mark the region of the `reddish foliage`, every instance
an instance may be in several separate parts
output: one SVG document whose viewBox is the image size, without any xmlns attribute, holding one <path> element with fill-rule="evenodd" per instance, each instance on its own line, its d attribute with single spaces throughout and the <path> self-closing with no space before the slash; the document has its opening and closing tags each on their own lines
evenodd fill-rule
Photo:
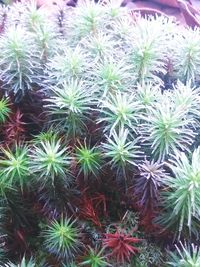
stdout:
<svg viewBox="0 0 200 267">
<path fill-rule="evenodd" d="M 99 218 L 99 215 L 102 214 L 102 210 L 105 216 L 107 215 L 106 208 L 106 199 L 104 195 L 102 194 L 98 194 L 97 192 L 96 196 L 92 197 L 88 197 L 85 193 L 83 196 L 81 203 L 80 216 L 84 218 L 85 219 L 90 220 L 97 226 L 101 227 L 102 225 Z"/>
<path fill-rule="evenodd" d="M 168 238 L 169 239 L 171 240 L 173 238 L 173 234 L 171 233 L 167 230 L 162 227 L 158 224 L 154 222 L 154 221 L 156 217 L 156 212 L 149 210 L 145 215 L 141 213 L 141 216 L 139 222 L 139 226 L 141 226 L 143 231 L 147 234 L 150 234 L 156 237 L 161 237 L 165 239 L 166 242 Z"/>
<path fill-rule="evenodd" d="M 138 248 L 134 247 L 133 243 L 134 244 L 137 243 L 142 240 L 135 237 L 131 237 L 133 236 L 127 234 L 121 230 L 117 229 L 115 233 L 113 234 L 111 233 L 105 234 L 105 238 L 103 240 L 103 244 L 105 248 L 108 248 L 112 250 L 111 254 L 109 255 L 115 258 L 117 262 L 119 262 L 123 263 L 127 261 L 130 262 L 130 260 L 131 256 L 138 252 Z"/>
<path fill-rule="evenodd" d="M 13 142 L 18 142 L 23 140 L 24 138 L 25 129 L 24 126 L 25 124 L 22 119 L 23 115 L 20 111 L 19 108 L 16 112 L 11 115 L 8 121 L 4 126 L 4 130 L 5 142 L 9 145 L 15 143 Z"/>
</svg>

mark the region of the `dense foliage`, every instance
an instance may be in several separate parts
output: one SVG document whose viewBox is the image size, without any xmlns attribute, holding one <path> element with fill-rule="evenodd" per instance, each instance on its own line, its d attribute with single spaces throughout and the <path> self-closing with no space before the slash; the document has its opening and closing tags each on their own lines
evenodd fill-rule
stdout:
<svg viewBox="0 0 200 267">
<path fill-rule="evenodd" d="M 34 1 L 21 1 L 9 6 L 1 6 L 0 11 L 0 85 L 0 122 L 1 126 L 0 143 L 0 266 L 47 267 L 53 266 L 68 267 L 84 266 L 95 267 L 131 267 L 200 266 L 199 240 L 200 236 L 200 123 L 200 29 L 185 28 L 172 19 L 164 17 L 142 17 L 137 13 L 131 14 L 115 0 L 97 4 L 88 0 L 78 4 L 77 8 L 65 7 L 56 7 L 53 13 L 38 7 Z"/>
</svg>

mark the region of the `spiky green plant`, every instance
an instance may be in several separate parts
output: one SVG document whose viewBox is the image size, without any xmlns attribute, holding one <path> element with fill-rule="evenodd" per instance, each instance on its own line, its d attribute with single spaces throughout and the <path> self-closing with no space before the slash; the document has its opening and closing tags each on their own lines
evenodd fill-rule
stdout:
<svg viewBox="0 0 200 267">
<path fill-rule="evenodd" d="M 3 154 L 0 160 L 0 167 L 1 165 L 0 175 L 4 181 L 11 185 L 17 185 L 21 187 L 22 191 L 24 187 L 30 183 L 30 160 L 28 156 L 28 147 L 25 145 L 17 145 L 16 143 L 13 152 L 11 149 L 7 148 L 1 148 L 1 152 L 3 152 Z"/>
<path fill-rule="evenodd" d="M 69 168 L 70 158 L 67 151 L 67 147 L 62 144 L 60 139 L 52 138 L 54 139 L 39 142 L 34 145 L 30 153 L 31 163 L 31 170 L 36 176 L 39 181 L 44 185 L 50 182 L 54 185 L 54 179 L 57 178 L 63 179 L 66 183 L 69 183 L 69 177 L 66 176 L 67 173 L 69 173 Z"/>
<path fill-rule="evenodd" d="M 154 106 L 158 99 L 160 99 L 161 93 L 161 91 L 160 84 L 156 84 L 156 85 L 151 82 L 146 82 L 148 83 L 137 84 L 136 91 L 136 98 L 139 103 L 142 107 L 143 112 L 148 113 L 148 108 L 150 107 L 154 107 Z"/>
<path fill-rule="evenodd" d="M 129 84 L 130 85 L 132 78 L 130 71 L 131 66 L 127 64 L 126 60 L 122 59 L 117 62 L 114 58 L 110 57 L 108 58 L 102 62 L 98 63 L 95 68 L 95 74 L 93 70 L 93 72 L 96 77 L 95 80 L 96 85 L 97 83 L 97 94 L 102 98 L 106 97 L 109 93 L 114 93 L 118 91 L 125 91 L 126 88 L 127 90 L 127 84 Z"/>
<path fill-rule="evenodd" d="M 192 243 L 191 245 L 183 245 L 181 241 L 180 243 L 181 247 L 180 249 L 176 244 L 176 252 L 170 252 L 170 259 L 167 263 L 167 266 L 180 267 L 196 267 L 200 266 L 200 248 Z"/>
<path fill-rule="evenodd" d="M 47 73 L 49 77 L 47 81 L 49 83 L 55 85 L 62 84 L 62 83 L 67 81 L 71 78 L 82 78 L 83 75 L 86 69 L 86 61 L 85 56 L 82 49 L 81 49 L 79 45 L 78 45 L 73 49 L 68 46 L 63 48 L 62 52 L 57 52 L 49 61 L 47 65 Z"/>
<path fill-rule="evenodd" d="M 85 1 L 78 2 L 78 7 L 76 11 L 69 21 L 70 29 L 70 33 L 73 37 L 74 40 L 74 38 L 78 40 L 82 38 L 91 34 L 95 34 L 99 28 L 102 28 L 102 23 L 105 23 L 104 19 L 105 17 L 105 13 L 101 4 L 97 4 L 96 5 L 94 1 L 87 0 Z"/>
<path fill-rule="evenodd" d="M 73 137 L 80 133 L 87 128 L 85 123 L 88 119 L 88 115 L 92 110 L 92 106 L 94 101 L 93 97 L 89 88 L 86 83 L 81 80 L 80 81 L 76 79 L 71 79 L 64 83 L 59 86 L 55 86 L 51 88 L 52 95 L 48 98 L 46 100 L 48 104 L 46 106 L 48 109 L 50 115 L 53 115 L 53 122 L 59 126 L 59 128 L 64 129 L 69 135 Z"/>
<path fill-rule="evenodd" d="M 35 267 L 37 266 L 33 259 L 31 258 L 30 260 L 26 260 L 26 259 L 27 258 L 23 257 L 20 263 L 16 264 L 12 263 L 8 263 L 4 266 L 7 267 Z"/>
<path fill-rule="evenodd" d="M 181 31 L 177 32 L 174 39 L 174 45 L 172 41 L 172 43 L 174 53 L 172 56 L 172 61 L 174 56 L 174 68 L 176 74 L 177 72 L 177 77 L 184 83 L 190 80 L 191 78 L 192 82 L 195 82 L 200 76 L 200 58 L 199 60 L 200 54 L 200 49 L 199 45 L 200 39 L 200 31 L 198 27 L 194 28 L 196 29 L 188 29 L 182 28 Z M 181 43 L 181 47 L 180 45 L 178 50 L 174 48 Z"/>
<path fill-rule="evenodd" d="M 106 3 L 105 9 L 104 13 L 105 12 L 107 16 L 106 20 L 107 19 L 106 23 L 112 25 L 120 18 L 124 16 L 127 16 L 127 12 L 126 9 L 121 8 L 121 4 L 122 4 L 121 0 L 108 0 Z"/>
<path fill-rule="evenodd" d="M 172 157 L 167 165 L 170 169 L 172 171 L 173 175 L 166 176 L 163 180 L 166 189 L 163 193 L 163 205 L 164 209 L 161 215 L 161 222 L 167 227 L 172 227 L 175 232 L 176 236 L 180 237 L 183 232 L 191 234 L 192 232 L 197 234 L 198 225 L 200 222 L 200 212 L 199 214 L 200 206 L 200 169 L 199 165 L 200 155 L 200 146 L 191 155 L 187 156 L 185 153 L 177 151 L 173 157 Z"/>
<path fill-rule="evenodd" d="M 109 163 L 111 167 L 117 169 L 118 171 L 123 170 L 124 174 L 126 169 L 126 168 L 131 165 L 137 165 L 137 160 L 141 155 L 140 151 L 140 147 L 137 145 L 137 140 L 131 140 L 128 129 L 120 128 L 118 133 L 114 130 L 110 137 L 107 136 L 107 140 L 106 142 L 102 144 L 102 149 L 105 156 L 109 161 Z"/>
<path fill-rule="evenodd" d="M 44 239 L 44 246 L 47 250 L 49 252 L 53 254 L 58 258 L 67 260 L 69 264 L 78 252 L 81 246 L 80 235 L 79 230 L 75 224 L 75 221 L 71 220 L 72 219 L 64 218 L 63 217 L 59 220 L 53 220 L 50 225 L 47 226 L 47 229 L 42 232 L 42 235 Z"/>
<path fill-rule="evenodd" d="M 169 154 L 174 152 L 176 149 L 187 150 L 189 146 L 193 143 L 195 135 L 193 126 L 194 122 L 193 118 L 187 117 L 185 115 L 185 111 L 181 108 L 183 107 L 175 106 L 172 101 L 171 98 L 164 95 L 152 108 L 148 109 L 147 115 L 143 116 L 144 122 L 141 127 L 143 141 L 148 143 L 151 147 L 152 153 L 158 160 L 162 160 L 166 158 Z"/>
<path fill-rule="evenodd" d="M 15 94 L 18 93 L 23 95 L 27 90 L 31 90 L 33 85 L 39 81 L 42 70 L 40 68 L 40 58 L 39 53 L 32 34 L 20 26 L 12 27 L 10 26 L 6 31 L 0 38 L 0 50 L 2 51 L 2 55 L 0 63 L 0 67 L 1 71 L 0 77 L 4 85 L 8 91 L 13 91 Z"/>
<path fill-rule="evenodd" d="M 132 50 L 130 53 L 130 58 L 134 71 L 135 76 L 135 80 L 139 82 L 145 82 L 143 81 L 153 80 L 154 83 L 162 81 L 158 75 L 166 73 L 166 64 L 164 60 L 166 54 L 168 43 L 170 39 L 171 21 L 163 17 L 157 18 L 150 17 L 146 18 L 139 17 L 136 21 L 132 30 L 132 37 L 133 35 L 132 44 Z M 152 33 L 152 28 L 155 30 Z"/>
<path fill-rule="evenodd" d="M 88 57 L 91 57 L 91 60 L 95 60 L 95 62 L 98 62 L 103 59 L 101 58 L 107 58 L 110 54 L 114 53 L 112 54 L 116 57 L 118 56 L 119 44 L 120 43 L 116 41 L 110 36 L 101 30 L 96 34 L 91 36 L 83 40 L 83 45 Z M 115 47 L 115 49 L 112 48 Z"/>
<path fill-rule="evenodd" d="M 103 255 L 104 249 L 99 250 L 89 247 L 87 254 L 82 261 L 81 260 L 80 266 L 97 267 L 101 267 L 112 266 L 107 262 L 106 258 L 107 257 Z"/>
<path fill-rule="evenodd" d="M 182 82 L 178 81 L 176 85 L 175 84 L 174 89 L 172 92 L 172 98 L 177 108 L 178 106 L 181 107 L 185 112 L 185 116 L 187 117 L 189 116 L 195 119 L 199 120 L 200 112 L 200 95 L 199 88 L 196 88 L 191 85 L 191 80 L 184 85 Z"/>
<path fill-rule="evenodd" d="M 114 131 L 112 130 L 117 130 L 120 128 L 126 128 L 126 127 L 130 129 L 130 131 L 136 133 L 137 131 L 137 127 L 141 112 L 142 107 L 136 99 L 136 97 L 134 93 L 128 94 L 130 93 L 123 93 L 119 92 L 114 95 L 111 94 L 110 93 L 106 99 L 101 101 L 100 108 L 100 113 L 101 111 L 100 117 L 98 121 L 99 123 L 103 122 L 105 123 L 104 130 L 105 132 L 109 132 L 110 134 Z"/>
<path fill-rule="evenodd" d="M 101 158 L 102 156 L 99 149 L 96 146 L 92 147 L 91 148 L 86 145 L 86 141 L 85 140 L 84 144 L 81 144 L 77 147 L 76 148 L 75 157 L 80 167 L 80 172 L 83 172 L 85 178 L 89 178 L 89 174 L 94 174 L 92 175 L 97 176 L 101 168 L 102 159 Z"/>
<path fill-rule="evenodd" d="M 58 133 L 53 131 L 54 130 L 50 128 L 50 129 L 45 132 L 41 132 L 37 135 L 34 136 L 34 141 L 35 145 L 37 143 L 48 141 L 60 139 L 58 137 Z"/>
<path fill-rule="evenodd" d="M 9 103 L 9 99 L 7 98 L 2 97 L 4 98 L 0 99 L 0 123 L 4 123 L 9 116 L 11 112 L 11 110 L 9 106 L 10 106 Z"/>
</svg>

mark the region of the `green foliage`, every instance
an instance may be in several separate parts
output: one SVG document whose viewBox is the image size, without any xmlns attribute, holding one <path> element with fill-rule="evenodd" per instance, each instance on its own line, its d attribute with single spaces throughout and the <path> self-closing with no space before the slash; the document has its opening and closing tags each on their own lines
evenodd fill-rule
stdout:
<svg viewBox="0 0 200 267">
<path fill-rule="evenodd" d="M 11 112 L 11 110 L 9 106 L 9 102 L 8 98 L 2 98 L 0 101 L 0 123 L 4 123 L 9 116 Z"/>
<path fill-rule="evenodd" d="M 42 234 L 44 239 L 44 246 L 47 250 L 49 252 L 53 254 L 58 258 L 67 260 L 70 264 L 70 262 L 75 256 L 79 251 L 81 244 L 79 233 L 79 229 L 75 226 L 75 222 L 70 219 L 64 218 L 62 217 L 59 221 L 55 220 L 52 221 L 50 225 L 48 225 L 46 230 L 43 230 Z"/>
<path fill-rule="evenodd" d="M 37 179 L 44 185 L 50 182 L 54 185 L 54 179 L 57 178 L 64 179 L 67 184 L 69 183 L 69 177 L 66 177 L 66 174 L 69 173 L 69 166 L 70 158 L 67 152 L 67 147 L 63 146 L 60 139 L 52 138 L 54 139 L 42 141 L 35 144 L 32 149 L 30 154 L 31 162 L 31 168 L 32 172 L 36 175 Z"/>
<path fill-rule="evenodd" d="M 129 128 L 131 132 L 136 132 L 136 131 L 140 116 L 141 106 L 137 100 L 135 94 L 121 93 L 119 92 L 114 95 L 110 94 L 108 96 L 105 100 L 101 101 L 100 110 L 101 114 L 100 118 L 97 122 L 103 122 L 107 125 L 104 127 L 104 131 L 112 133 L 114 131 L 112 130 L 117 130 L 121 128 Z"/>
<path fill-rule="evenodd" d="M 83 75 L 85 71 L 86 67 L 85 60 L 86 62 L 85 56 L 80 46 L 78 44 L 76 47 L 72 49 L 72 48 L 68 46 L 63 48 L 63 49 L 50 59 L 47 65 L 47 73 L 49 77 L 50 78 L 46 81 L 51 84 L 56 85 L 62 84 L 71 78 L 77 79 L 78 78 L 82 78 Z"/>
<path fill-rule="evenodd" d="M 175 106 L 178 107 L 182 108 L 185 113 L 185 118 L 190 117 L 199 121 L 200 111 L 200 95 L 199 88 L 196 88 L 191 85 L 191 81 L 190 79 L 185 85 L 179 81 L 177 83 L 175 87 L 174 85 L 174 91 L 172 92 L 172 96 Z M 198 122 L 197 125 L 195 124 L 196 128 L 198 126 Z"/>
<path fill-rule="evenodd" d="M 112 266 L 107 263 L 106 258 L 103 254 L 103 249 L 100 250 L 94 249 L 90 247 L 88 253 L 87 251 L 87 256 L 85 256 L 83 261 L 81 261 L 80 266 L 97 267 L 101 267 Z"/>
<path fill-rule="evenodd" d="M 156 84 L 156 85 L 151 82 L 149 82 L 147 83 L 137 84 L 136 93 L 136 98 L 139 103 L 140 106 L 141 104 L 144 113 L 148 113 L 149 108 L 151 107 L 153 108 L 157 100 L 161 98 L 161 91 L 160 84 Z"/>
<path fill-rule="evenodd" d="M 30 161 L 28 155 L 28 147 L 24 145 L 18 145 L 16 144 L 13 151 L 8 148 L 7 149 L 3 148 L 0 149 L 3 153 L 3 155 L 0 160 L 0 167 L 1 165 L 0 175 L 3 181 L 9 185 L 16 185 L 20 186 L 22 191 L 24 187 L 28 184 L 30 185 L 30 169 L 29 171 L 30 165 Z"/>
<path fill-rule="evenodd" d="M 154 244 L 149 242 L 145 240 L 143 240 L 140 249 L 139 254 L 137 257 L 133 258 L 132 265 L 133 263 L 135 267 L 148 267 L 150 263 L 151 265 L 152 266 L 163 266 L 163 258 L 162 260 L 163 255 L 160 248 Z"/>
<path fill-rule="evenodd" d="M 10 263 L 6 264 L 6 266 L 4 267 L 35 267 L 37 266 L 35 262 L 34 263 L 33 259 L 27 260 L 26 259 L 24 256 L 23 258 L 19 264 Z"/>
<path fill-rule="evenodd" d="M 53 115 L 53 122 L 55 121 L 58 126 L 69 134 L 69 136 L 75 137 L 79 133 L 86 129 L 85 123 L 90 112 L 91 112 L 91 108 L 93 104 L 93 98 L 86 83 L 80 80 L 75 79 L 71 79 L 58 86 L 51 87 L 51 96 L 45 100 L 49 103 L 46 106 L 49 111 L 49 115 Z"/>
<path fill-rule="evenodd" d="M 199 165 L 200 155 L 200 146 L 192 154 L 190 159 L 185 153 L 177 151 L 173 158 L 169 162 L 167 165 L 172 171 L 173 175 L 166 177 L 163 181 L 165 185 L 167 190 L 163 194 L 163 205 L 165 212 L 161 213 L 162 222 L 168 227 L 174 226 L 174 229 L 179 238 L 183 230 L 186 231 L 189 229 L 189 233 L 197 233 L 198 229 L 198 225 L 200 221 L 200 216 L 199 212 L 200 208 L 200 169 Z"/>
<path fill-rule="evenodd" d="M 31 90 L 34 83 L 37 83 L 41 74 L 39 55 L 36 45 L 33 38 L 33 35 L 20 26 L 15 27 L 9 27 L 4 34 L 0 37 L 0 49 L 3 53 L 1 58 L 0 65 L 1 72 L 0 77 L 8 91 L 13 90 L 15 94 L 18 92 L 24 94 L 26 90 Z"/>
<path fill-rule="evenodd" d="M 130 57 L 134 71 L 136 81 L 141 82 L 141 83 L 148 80 L 153 80 L 154 84 L 161 81 L 159 77 L 160 74 L 166 74 L 166 64 L 164 59 L 166 55 L 167 48 L 170 41 L 170 35 L 169 35 L 171 28 L 171 21 L 168 21 L 165 17 L 156 18 L 150 17 L 148 18 L 141 18 L 136 21 L 133 27 L 131 36 L 133 36 L 132 43 L 132 47 L 130 53 Z M 154 31 L 151 31 L 153 27 Z M 133 37 L 137 36 L 137 38 Z"/>
<path fill-rule="evenodd" d="M 187 150 L 189 146 L 193 143 L 195 135 L 194 129 L 192 128 L 194 121 L 193 119 L 185 115 L 185 110 L 180 106 L 175 106 L 170 98 L 167 94 L 162 96 L 159 100 L 153 107 L 148 109 L 148 114 L 144 116 L 143 115 L 144 123 L 141 128 L 143 136 L 143 141 L 148 143 L 151 147 L 152 153 L 158 160 L 162 160 L 166 158 L 171 153 L 175 153 L 176 149 Z"/>
<path fill-rule="evenodd" d="M 75 12 L 72 20 L 72 16 L 69 21 L 70 29 L 70 34 L 75 38 L 78 40 L 82 38 L 83 37 L 87 36 L 96 32 L 99 27 L 101 27 L 102 22 L 105 17 L 105 13 L 103 9 L 102 5 L 97 4 L 97 6 L 93 1 L 87 0 L 85 1 L 80 2 L 82 3 L 78 3 L 78 7 L 76 12 Z"/>
<path fill-rule="evenodd" d="M 115 130 L 109 138 L 107 135 L 107 142 L 102 144 L 102 148 L 106 159 L 107 158 L 108 158 L 112 168 L 116 168 L 118 171 L 122 169 L 124 173 L 127 166 L 132 165 L 136 165 L 137 163 L 136 164 L 137 159 L 141 156 L 139 149 L 140 150 L 139 146 L 136 145 L 137 141 L 137 140 L 132 141 L 132 140 L 128 139 L 130 138 L 128 129 L 121 128 L 118 134 Z"/>
<path fill-rule="evenodd" d="M 166 247 L 172 248 L 172 235 L 190 241 L 199 240 L 200 211 L 200 148 L 197 148 L 200 125 L 200 44 L 200 30 L 184 28 L 171 19 L 163 16 L 151 16 L 145 17 L 120 7 L 122 0 L 94 1 L 90 0 L 78 1 L 77 8 L 70 8 L 61 1 L 50 11 L 36 6 L 38 2 L 21 0 L 10 6 L 0 8 L 0 22 L 1 26 L 0 45 L 1 54 L 0 69 L 1 96 L 0 103 L 0 122 L 2 129 L 0 136 L 0 202 L 0 255 L 3 250 L 8 253 L 9 257 L 7 266 L 45 266 L 43 258 L 52 266 L 88 266 L 95 267 L 112 266 L 143 266 L 162 266 L 161 253 Z M 177 255 L 171 257 L 171 266 L 199 266 L 199 249 L 190 245 L 180 248 Z M 82 223 L 81 233 L 74 220 L 66 218 L 66 214 L 75 215 Z M 24 143 L 17 142 L 19 133 L 23 133 Z M 113 225 L 115 230 L 102 236 L 105 229 L 110 230 Z M 132 237 L 132 229 L 138 229 L 136 237 Z M 165 240 L 159 230 L 166 230 L 163 234 L 169 235 Z M 105 244 L 106 250 L 111 255 L 106 255 L 102 248 Z M 156 240 L 160 244 L 160 249 L 152 242 Z M 137 238 L 145 234 L 143 242 Z M 15 140 L 14 147 L 9 140 Z M 125 178 L 125 183 L 121 182 L 120 178 Z M 41 249 L 43 240 L 45 250 Z M 28 260 L 30 255 L 35 258 Z"/>
<path fill-rule="evenodd" d="M 101 154 L 98 148 L 94 146 L 95 147 L 89 148 L 87 146 L 85 141 L 83 146 L 80 143 L 80 146 L 76 148 L 75 157 L 77 160 L 80 167 L 80 172 L 83 172 L 85 178 L 88 178 L 89 174 L 94 174 L 92 175 L 97 176 L 101 167 L 102 160 L 101 158 Z"/>
<path fill-rule="evenodd" d="M 193 244 L 186 246 L 188 245 L 182 245 L 184 244 L 180 243 L 181 247 L 180 249 L 177 245 L 176 248 L 176 252 L 171 252 L 169 253 L 171 257 L 169 262 L 167 262 L 167 266 L 180 267 L 196 267 L 200 266 L 200 250 L 198 246 L 196 246 Z"/>
<path fill-rule="evenodd" d="M 179 32 L 177 30 L 174 40 L 174 45 L 172 41 L 172 44 L 173 48 L 174 54 L 172 57 L 172 61 L 174 56 L 174 70 L 180 80 L 184 82 L 184 83 L 190 80 L 191 78 L 192 82 L 195 82 L 200 76 L 200 49 L 199 45 L 200 39 L 200 32 L 199 28 L 196 27 L 195 29 L 186 29 L 182 28 Z M 178 45 L 179 49 L 176 49 Z M 180 43 L 181 45 L 180 47 L 179 45 Z"/>
<path fill-rule="evenodd" d="M 97 86 L 96 90 L 98 95 L 102 98 L 106 97 L 109 93 L 115 93 L 118 91 L 124 91 L 131 82 L 132 80 L 132 76 L 130 72 L 131 66 L 127 64 L 127 62 L 125 59 L 117 60 L 110 56 L 109 57 L 99 63 L 92 69 L 92 73 L 95 77 L 94 81 Z"/>
</svg>

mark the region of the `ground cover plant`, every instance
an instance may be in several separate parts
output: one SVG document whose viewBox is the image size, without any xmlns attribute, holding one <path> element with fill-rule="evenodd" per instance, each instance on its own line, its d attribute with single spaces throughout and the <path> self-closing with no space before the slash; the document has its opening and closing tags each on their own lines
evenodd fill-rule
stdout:
<svg viewBox="0 0 200 267">
<path fill-rule="evenodd" d="M 79 266 L 98 267 L 165 267 L 169 266 L 200 267 L 200 140 L 199 136 L 200 98 L 200 28 L 184 28 L 174 20 L 163 16 L 142 17 L 137 13 L 132 14 L 120 6 L 120 1 L 104 1 L 97 4 L 88 0 L 78 4 L 76 8 L 66 7 L 58 7 L 53 14 L 42 8 L 38 9 L 34 1 L 21 1 L 8 6 L 1 6 L 0 11 L 1 30 L 0 35 L 0 125 L 0 266 L 12 267 L 75 267 Z"/>
</svg>

